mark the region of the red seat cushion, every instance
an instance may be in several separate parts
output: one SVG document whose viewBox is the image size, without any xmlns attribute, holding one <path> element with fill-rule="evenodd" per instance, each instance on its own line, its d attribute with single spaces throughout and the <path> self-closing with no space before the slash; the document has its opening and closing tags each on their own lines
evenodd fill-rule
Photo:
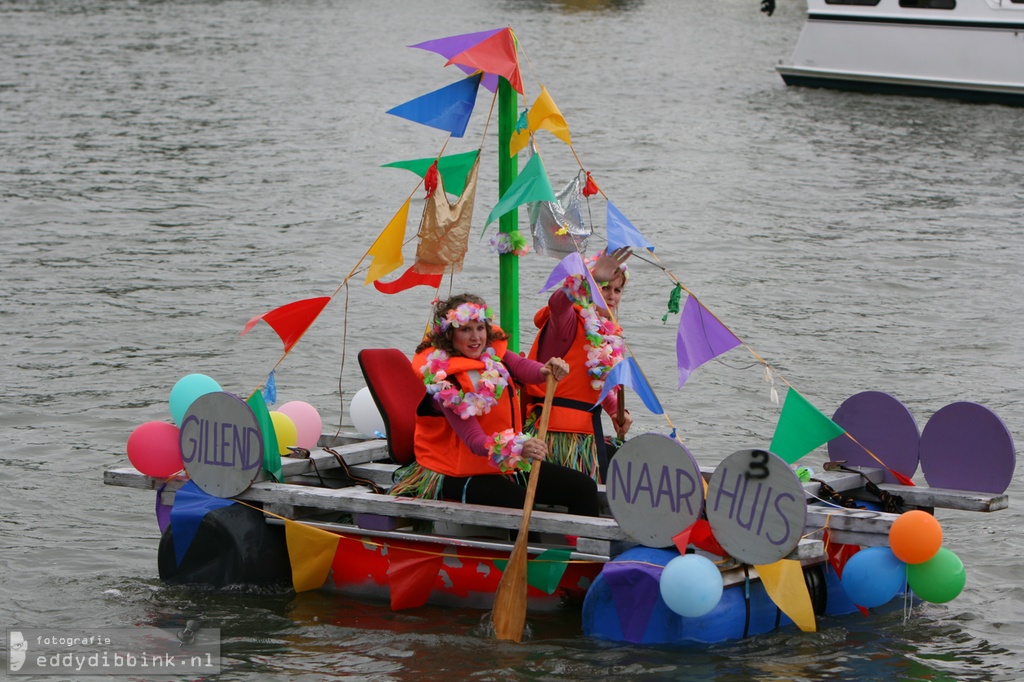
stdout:
<svg viewBox="0 0 1024 682">
<path fill-rule="evenodd" d="M 375 402 L 385 425 L 389 455 L 396 464 L 404 465 L 414 461 L 414 438 L 417 407 L 425 394 L 425 386 L 413 370 L 409 359 L 401 350 L 391 348 L 387 349 L 362 349 L 358 355 L 358 361 L 369 391 Z"/>
</svg>

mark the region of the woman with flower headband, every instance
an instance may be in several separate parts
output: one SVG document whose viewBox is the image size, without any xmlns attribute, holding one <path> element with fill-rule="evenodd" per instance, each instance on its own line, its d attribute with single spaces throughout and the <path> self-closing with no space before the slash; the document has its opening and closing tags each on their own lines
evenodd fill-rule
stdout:
<svg viewBox="0 0 1024 682">
<path fill-rule="evenodd" d="M 412 366 L 427 387 L 427 394 L 417 410 L 415 436 L 416 461 L 396 472 L 396 482 L 389 493 L 393 495 L 462 501 L 468 503 L 520 508 L 525 504 L 527 478 L 522 472 L 529 470 L 531 461 L 545 461 L 540 471 L 535 498 L 538 503 L 568 507 L 569 513 L 598 516 L 597 484 L 581 472 L 546 462 L 548 446 L 541 440 L 523 434 L 521 408 L 515 382 L 544 385 L 549 374 L 560 380 L 570 373 L 568 363 L 554 356 L 542 364 L 507 351 L 507 334 L 491 323 L 491 312 L 482 299 L 466 293 L 435 304 L 433 325 L 414 355 Z"/>
<path fill-rule="evenodd" d="M 601 422 L 601 407 L 611 416 L 618 440 L 624 438 L 632 423 L 628 412 L 619 409 L 617 393 L 611 391 L 602 405 L 596 406 L 606 375 L 625 355 L 621 329 L 615 320 L 628 274 L 625 262 L 633 253 L 627 246 L 608 253 L 603 251 L 588 260 L 587 264 L 607 305 L 607 312 L 595 304 L 586 280 L 581 274 L 567 277 L 562 287 L 552 294 L 547 305 L 536 313 L 534 321 L 539 330 L 528 357 L 542 363 L 552 357 L 564 357 L 573 367 L 586 367 L 586 372 L 576 372 L 558 385 L 547 436 L 552 461 L 587 474 L 597 482 L 603 478 L 610 448 L 604 437 Z M 532 433 L 537 421 L 544 392 L 527 385 L 529 408 L 525 429 Z"/>
</svg>

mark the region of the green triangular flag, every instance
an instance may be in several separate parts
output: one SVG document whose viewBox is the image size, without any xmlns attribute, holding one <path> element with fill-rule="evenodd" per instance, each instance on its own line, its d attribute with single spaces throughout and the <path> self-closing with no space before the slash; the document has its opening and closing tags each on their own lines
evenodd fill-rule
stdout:
<svg viewBox="0 0 1024 682">
<path fill-rule="evenodd" d="M 556 590 L 566 569 L 571 556 L 571 550 L 559 549 L 550 549 L 543 552 L 535 558 L 528 561 L 527 566 L 527 584 L 532 586 L 550 595 Z M 494 563 L 500 570 L 504 572 L 507 561 L 495 559 Z"/>
<path fill-rule="evenodd" d="M 479 153 L 479 150 L 447 156 L 442 156 L 439 160 L 433 157 L 400 161 L 385 164 L 381 167 L 393 167 L 409 170 L 423 178 L 436 159 L 438 165 L 438 171 L 442 178 L 444 188 L 447 193 L 457 196 L 461 196 L 465 187 L 465 182 L 468 174 Z"/>
<path fill-rule="evenodd" d="M 485 224 L 485 228 L 497 218 L 525 203 L 537 201 L 543 201 L 556 202 L 557 198 L 552 188 L 539 154 L 534 154 L 529 160 L 495 207 L 491 211 Z"/>
<path fill-rule="evenodd" d="M 278 442 L 272 420 L 265 401 L 260 391 L 256 391 L 246 402 L 256 417 L 262 436 L 264 453 L 263 454 L 263 469 L 269 473 L 279 482 L 283 482 L 283 472 Z"/>
<path fill-rule="evenodd" d="M 769 450 L 791 464 L 817 447 L 845 433 L 845 430 L 826 416 L 811 404 L 793 388 L 789 388 Z"/>
</svg>

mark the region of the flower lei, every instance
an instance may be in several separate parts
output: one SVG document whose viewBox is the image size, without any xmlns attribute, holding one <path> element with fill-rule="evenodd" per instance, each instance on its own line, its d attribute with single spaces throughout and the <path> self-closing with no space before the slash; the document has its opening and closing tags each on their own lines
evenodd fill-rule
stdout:
<svg viewBox="0 0 1024 682">
<path fill-rule="evenodd" d="M 529 471 L 532 464 L 522 456 L 523 444 L 532 437 L 510 428 L 493 434 L 487 438 L 485 444 L 490 453 L 490 460 L 504 473 L 516 470 Z"/>
<path fill-rule="evenodd" d="M 435 336 L 439 335 L 450 328 L 457 328 L 472 321 L 478 321 L 486 323 L 490 322 L 493 316 L 492 309 L 470 302 L 466 302 L 448 311 L 444 318 L 434 318 L 433 331 Z"/>
<path fill-rule="evenodd" d="M 591 378 L 591 387 L 595 390 L 601 390 L 608 372 L 624 357 L 624 347 L 621 327 L 612 321 L 601 317 L 589 294 L 589 286 L 582 275 L 571 275 L 564 281 L 564 288 L 573 303 L 580 306 L 584 325 L 584 330 L 588 343 L 583 347 L 589 357 L 586 363 L 588 374 Z"/>
<path fill-rule="evenodd" d="M 497 404 L 509 382 L 510 377 L 506 368 L 497 358 L 493 349 L 488 347 L 480 357 L 485 369 L 480 373 L 476 392 L 465 392 L 448 380 L 449 355 L 441 349 L 436 349 L 426 358 L 426 363 L 422 369 L 423 381 L 428 393 L 444 407 L 451 409 L 463 419 L 488 413 Z"/>
<path fill-rule="evenodd" d="M 529 252 L 530 248 L 524 236 L 517 230 L 510 233 L 499 233 L 497 236 L 490 239 L 491 251 L 501 254 L 511 254 L 519 256 L 523 256 Z"/>
</svg>

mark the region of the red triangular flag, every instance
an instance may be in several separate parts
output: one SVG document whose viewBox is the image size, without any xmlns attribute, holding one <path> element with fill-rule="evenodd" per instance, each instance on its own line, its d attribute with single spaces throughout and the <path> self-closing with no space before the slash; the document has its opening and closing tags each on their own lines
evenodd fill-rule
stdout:
<svg viewBox="0 0 1024 682">
<path fill-rule="evenodd" d="M 482 41 L 449 59 L 446 65 L 454 64 L 476 68 L 486 73 L 492 73 L 502 76 L 507 79 L 517 93 L 524 94 L 516 48 L 515 39 L 510 28 L 505 28 L 492 36 Z"/>
<path fill-rule="evenodd" d="M 600 191 L 596 183 L 592 178 L 591 174 L 588 170 L 586 173 L 586 182 L 582 192 L 585 197 L 589 197 L 598 194 Z"/>
<path fill-rule="evenodd" d="M 426 192 L 426 197 L 430 197 L 436 189 L 438 184 L 438 165 L 436 160 L 428 169 L 424 177 L 424 184 Z"/>
<path fill-rule="evenodd" d="M 697 548 L 709 552 L 718 556 L 729 556 L 727 551 L 723 549 L 714 536 L 708 520 L 703 518 L 695 521 L 691 528 L 689 542 Z"/>
<path fill-rule="evenodd" d="M 293 302 L 252 318 L 247 323 L 241 333 L 242 336 L 252 329 L 261 319 L 271 326 L 281 339 L 284 344 L 285 352 L 289 352 L 330 301 L 331 297 L 318 297 Z"/>
<path fill-rule="evenodd" d="M 444 273 L 432 274 L 423 274 L 415 272 L 411 266 L 403 275 L 396 280 L 389 282 L 385 282 L 378 280 L 373 282 L 374 287 L 383 294 L 394 294 L 419 285 L 426 285 L 435 288 L 440 287 Z"/>
<path fill-rule="evenodd" d="M 425 604 L 432 590 L 442 564 L 443 556 L 438 553 L 425 553 L 421 551 L 409 551 L 392 543 L 388 543 L 388 551 L 389 567 L 387 573 L 389 578 L 391 605 L 392 611 L 418 607 Z"/>
</svg>

